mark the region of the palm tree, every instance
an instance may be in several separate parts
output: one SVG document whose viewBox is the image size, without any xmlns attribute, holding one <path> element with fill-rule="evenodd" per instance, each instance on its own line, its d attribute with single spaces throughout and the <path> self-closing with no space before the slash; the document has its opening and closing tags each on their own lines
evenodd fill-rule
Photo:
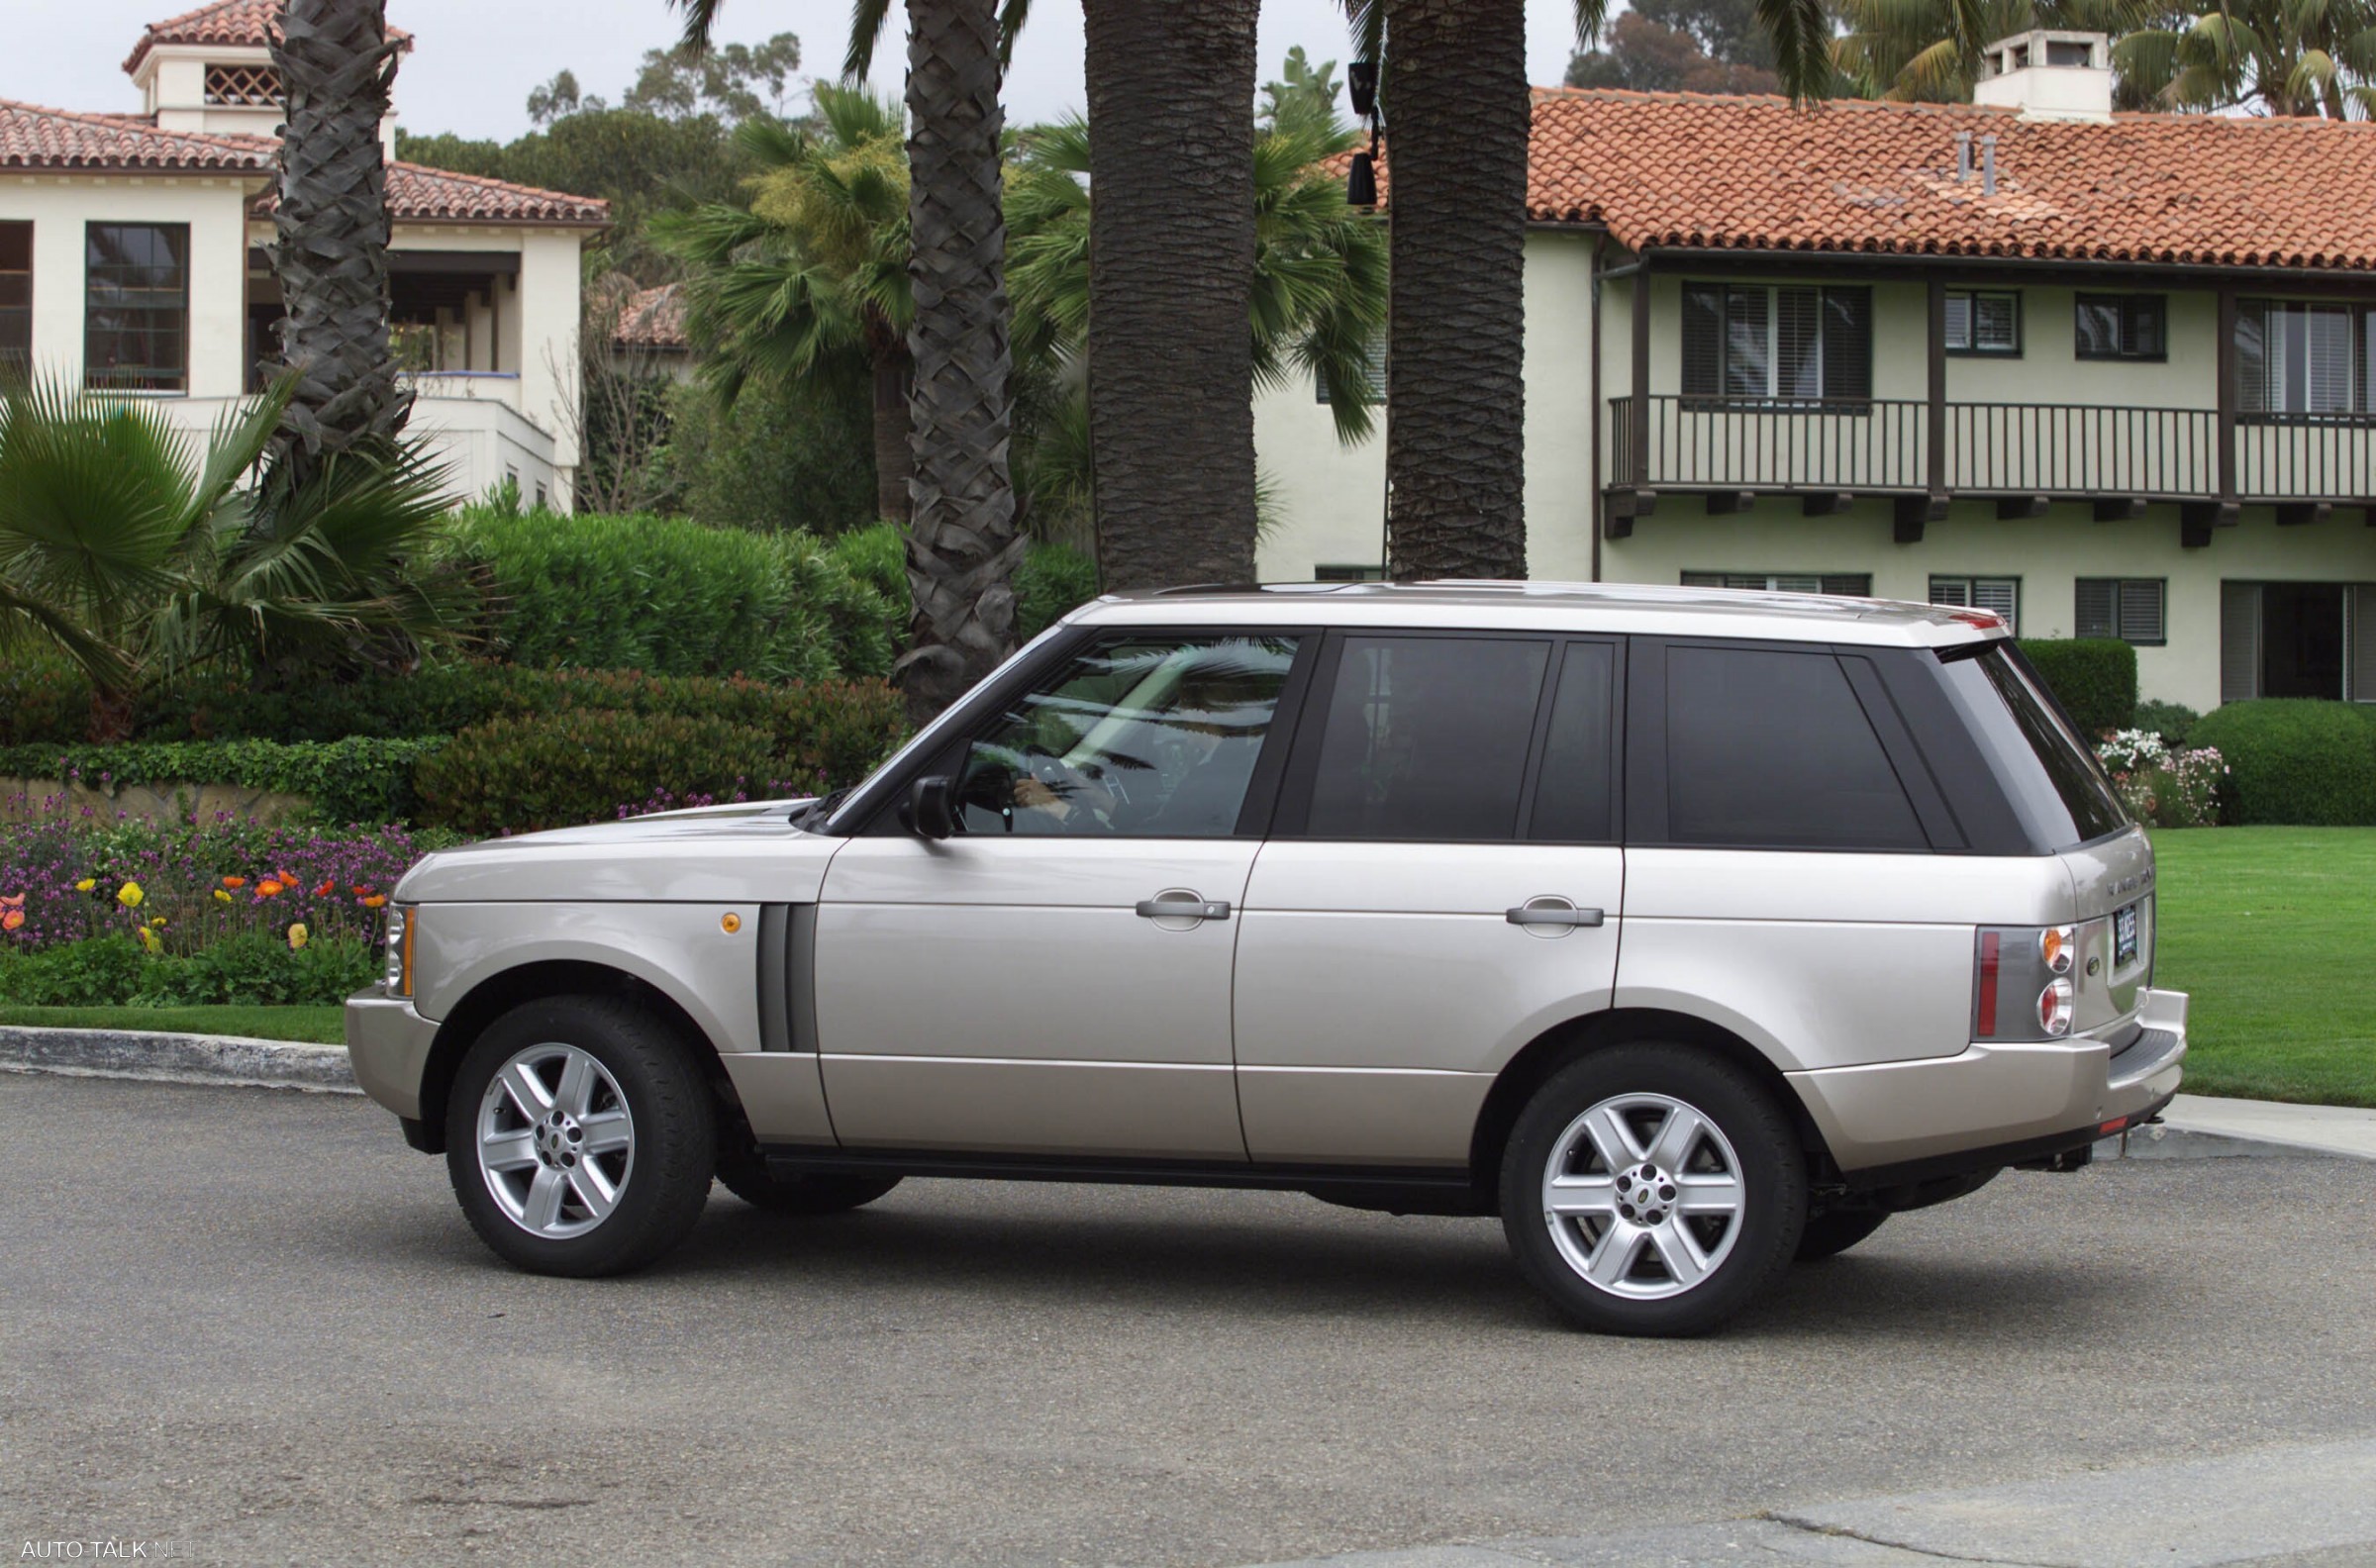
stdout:
<svg viewBox="0 0 2376 1568">
<path fill-rule="evenodd" d="M 753 376 L 781 387 L 812 380 L 867 377 L 872 387 L 877 515 L 904 525 L 910 518 L 909 393 L 913 370 L 907 340 L 914 314 L 909 275 L 909 193 L 899 110 L 861 90 L 818 86 L 815 96 L 824 131 L 814 133 L 765 118 L 748 119 L 735 134 L 741 149 L 757 167 L 748 208 L 715 204 L 653 219 L 654 238 L 692 269 L 685 288 L 688 334 L 705 354 L 703 376 L 728 406 Z"/>
<path fill-rule="evenodd" d="M 272 263 L 284 294 L 283 358 L 297 375 L 274 451 L 290 486 L 303 487 L 325 456 L 361 446 L 386 451 L 409 417 L 410 396 L 399 388 L 389 343 L 386 249 L 389 234 L 381 130 L 401 44 L 387 35 L 384 0 L 287 0 L 270 47 L 287 104 L 280 153 Z"/>
<path fill-rule="evenodd" d="M 2113 49 L 2125 96 L 2141 106 L 2210 112 L 2250 105 L 2272 115 L 2376 119 L 2376 5 L 2369 0 L 2241 0 L 2201 14 L 2167 13 L 2120 39 Z"/>
<path fill-rule="evenodd" d="M 198 665 L 224 659 L 253 669 L 300 666 L 315 670 L 408 658 L 422 643 L 454 638 L 472 598 L 460 578 L 442 576 L 426 561 L 449 505 L 440 472 L 411 442 L 393 441 L 383 451 L 326 451 L 298 478 L 284 467 L 245 490 L 288 415 L 296 379 L 285 375 L 270 392 L 229 413 L 200 450 L 148 404 L 42 383 L 0 391 L 0 642 L 47 641 L 81 666 L 93 685 L 91 739 L 123 739 L 142 690 Z"/>
<path fill-rule="evenodd" d="M 1523 329 L 1526 187 L 1532 101 L 1526 71 L 1523 0 L 1346 0 L 1360 58 L 1383 63 L 1382 93 L 1392 164 L 1392 297 L 1388 380 L 1388 564 L 1397 578 L 1525 574 Z M 1774 45 L 1776 73 L 1795 98 L 1820 98 L 1832 90 L 1831 20 L 1824 0 L 1755 0 L 1755 15 Z M 1573 0 L 1579 39 L 1596 37 L 1606 19 L 1607 0 Z"/>
</svg>

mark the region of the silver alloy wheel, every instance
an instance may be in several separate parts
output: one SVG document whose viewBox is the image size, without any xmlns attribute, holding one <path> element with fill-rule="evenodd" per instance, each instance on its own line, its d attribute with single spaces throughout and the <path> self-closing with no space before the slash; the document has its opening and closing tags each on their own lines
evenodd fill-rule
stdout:
<svg viewBox="0 0 2376 1568">
<path fill-rule="evenodd" d="M 1545 1167 L 1541 1196 L 1545 1220 L 1560 1254 L 1581 1279 L 1608 1294 L 1634 1301 L 1677 1297 L 1705 1280 L 1725 1261 L 1739 1234 L 1745 1200 L 1739 1160 L 1715 1121 L 1684 1102 L 1658 1093 L 1633 1093 L 1604 1100 L 1573 1120 L 1560 1134 Z"/>
<path fill-rule="evenodd" d="M 476 1123 L 478 1166 L 491 1195 L 513 1223 L 540 1238 L 561 1240 L 587 1233 L 612 1213 L 634 1170 L 633 1119 L 614 1076 L 588 1052 L 564 1042 L 544 1042 L 521 1049 L 503 1064 L 483 1095 Z"/>
</svg>

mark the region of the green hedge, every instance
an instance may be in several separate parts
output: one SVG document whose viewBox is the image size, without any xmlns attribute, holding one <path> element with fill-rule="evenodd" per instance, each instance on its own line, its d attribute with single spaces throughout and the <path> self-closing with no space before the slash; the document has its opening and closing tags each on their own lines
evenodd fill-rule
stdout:
<svg viewBox="0 0 2376 1568">
<path fill-rule="evenodd" d="M 2108 638 L 2062 639 L 2023 638 L 2018 645 L 2087 736 L 2129 727 L 2138 704 L 2136 649 L 2126 641 Z"/>
<path fill-rule="evenodd" d="M 2376 826 L 2376 717 L 2352 704 L 2313 699 L 2265 699 L 2228 704 L 2203 717 L 2193 728 L 2190 745 L 2217 747 L 2229 771 L 2224 792 L 2225 817 L 2235 823 L 2327 826 Z"/>
<path fill-rule="evenodd" d="M 488 650 L 518 664 L 712 675 L 742 673 L 776 681 L 886 674 L 891 664 L 890 611 L 881 594 L 855 576 L 843 559 L 813 536 L 724 530 L 652 515 L 622 516 L 524 514 L 482 507 L 464 512 L 455 528 L 456 549 L 490 590 Z"/>
<path fill-rule="evenodd" d="M 319 939 L 293 950 L 283 938 L 256 932 L 236 933 L 189 955 L 144 953 L 129 934 L 116 932 L 26 953 L 0 949 L 0 1003 L 25 1006 L 329 1005 L 370 984 L 377 968 L 370 943 L 350 939 Z"/>
<path fill-rule="evenodd" d="M 77 775 L 88 784 L 218 784 L 310 797 L 318 821 L 382 825 L 414 816 L 412 778 L 416 763 L 443 743 L 435 739 L 389 739 L 355 736 L 337 740 L 287 743 L 256 739 L 218 741 L 139 741 L 108 745 L 23 744 L 0 750 L 0 775 L 45 778 Z"/>
<path fill-rule="evenodd" d="M 1099 590 L 1096 563 L 1081 551 L 1062 543 L 1041 543 L 1031 545 L 1013 583 L 1017 597 L 1017 636 L 1027 641 L 1074 608 L 1096 596 Z"/>
</svg>

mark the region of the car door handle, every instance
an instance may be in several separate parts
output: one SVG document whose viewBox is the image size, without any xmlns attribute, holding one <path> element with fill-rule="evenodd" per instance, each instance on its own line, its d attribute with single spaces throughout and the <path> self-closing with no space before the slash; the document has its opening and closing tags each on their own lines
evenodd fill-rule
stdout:
<svg viewBox="0 0 2376 1568">
<path fill-rule="evenodd" d="M 1176 897 L 1167 897 L 1139 901 L 1135 908 L 1138 917 L 1150 919 L 1228 920 L 1232 913 L 1232 904 L 1227 901 L 1210 901 Z"/>
<path fill-rule="evenodd" d="M 1542 907 L 1529 905 L 1509 909 L 1506 913 L 1508 924 L 1524 927 L 1594 928 L 1603 927 L 1605 919 L 1604 911 L 1596 908 Z"/>
</svg>

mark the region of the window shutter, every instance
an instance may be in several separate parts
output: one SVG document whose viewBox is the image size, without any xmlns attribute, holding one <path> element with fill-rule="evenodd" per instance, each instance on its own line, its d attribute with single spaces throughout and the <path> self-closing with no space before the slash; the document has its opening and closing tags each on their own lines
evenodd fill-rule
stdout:
<svg viewBox="0 0 2376 1568">
<path fill-rule="evenodd" d="M 2128 296 L 2124 302 L 2123 339 L 2121 348 L 2125 354 L 2141 357 L 2157 357 L 2163 353 L 2163 297 L 2155 295 Z"/>
<path fill-rule="evenodd" d="M 2247 413 L 2269 412 L 2277 405 L 2271 394 L 2271 371 L 2268 348 L 2268 301 L 2247 300 L 2238 303 L 2234 332 L 2234 346 L 2237 371 L 2237 407 Z"/>
<path fill-rule="evenodd" d="M 1821 577 L 1818 591 L 1824 594 L 1859 597 L 1869 597 L 1871 593 L 1871 578 L 1869 574 L 1828 574 Z"/>
<path fill-rule="evenodd" d="M 2165 585 L 2160 579 L 2123 580 L 2119 585 L 2118 599 L 2117 636 L 2132 642 L 2159 642 L 2164 640 L 2163 593 Z"/>
<path fill-rule="evenodd" d="M 1823 385 L 1824 395 L 1832 400 L 1861 402 L 1870 401 L 1872 384 L 1871 290 L 1862 286 L 1824 289 Z"/>
<path fill-rule="evenodd" d="M 1698 571 L 1685 570 L 1680 574 L 1680 585 L 1687 587 L 1722 588 L 1728 586 L 1725 574 L 1720 572 Z"/>
<path fill-rule="evenodd" d="M 1814 288 L 1780 288 L 1775 291 L 1776 326 L 1775 339 L 1777 360 L 1774 390 L 1776 397 L 1810 401 L 1823 397 L 1830 391 L 1825 374 L 1824 335 L 1826 331 L 1821 294 Z"/>
<path fill-rule="evenodd" d="M 2321 414 L 2346 413 L 2352 409 L 2352 313 L 2343 307 L 2319 307 L 2306 310 L 2308 397 L 2306 411 Z"/>
<path fill-rule="evenodd" d="M 1965 349 L 1974 346 L 1972 332 L 1973 310 L 1973 295 L 1949 291 L 1944 296 L 1944 319 L 1943 345 L 1950 349 Z"/>
<path fill-rule="evenodd" d="M 2116 585 L 2111 579 L 2077 579 L 2073 637 L 2082 638 L 2114 637 L 2118 635 L 2116 620 L 2117 595 Z"/>
<path fill-rule="evenodd" d="M 2346 695 L 2352 701 L 2376 704 L 2376 585 L 2361 584 L 2352 588 L 2346 596 L 2347 620 L 2346 667 L 2349 685 Z"/>
<path fill-rule="evenodd" d="M 2223 582 L 2221 620 L 2221 702 L 2248 701 L 2258 696 L 2261 661 L 2260 635 L 2260 586 L 2256 583 Z"/>
<path fill-rule="evenodd" d="M 1930 579 L 1929 600 L 1933 605 L 1956 607 L 1969 607 L 1972 602 L 1972 585 L 1971 579 L 1933 576 Z"/>
<path fill-rule="evenodd" d="M 1969 603 L 1972 607 L 1993 612 L 2003 619 L 2009 630 L 2017 631 L 2018 583 L 2015 579 L 1995 578 L 1972 579 Z"/>
<path fill-rule="evenodd" d="M 1774 395 L 1768 317 L 1770 291 L 1762 286 L 1725 289 L 1725 395 L 1736 397 L 1766 398 Z"/>
<path fill-rule="evenodd" d="M 1682 393 L 1687 397 L 1717 397 L 1723 390 L 1723 289 L 1712 285 L 1686 284 L 1683 290 L 1682 350 Z"/>
<path fill-rule="evenodd" d="M 1972 316 L 1971 346 L 1981 349 L 2010 352 L 2019 348 L 2019 311 L 2018 296 L 2011 294 L 1981 294 L 1972 297 Z"/>
</svg>

